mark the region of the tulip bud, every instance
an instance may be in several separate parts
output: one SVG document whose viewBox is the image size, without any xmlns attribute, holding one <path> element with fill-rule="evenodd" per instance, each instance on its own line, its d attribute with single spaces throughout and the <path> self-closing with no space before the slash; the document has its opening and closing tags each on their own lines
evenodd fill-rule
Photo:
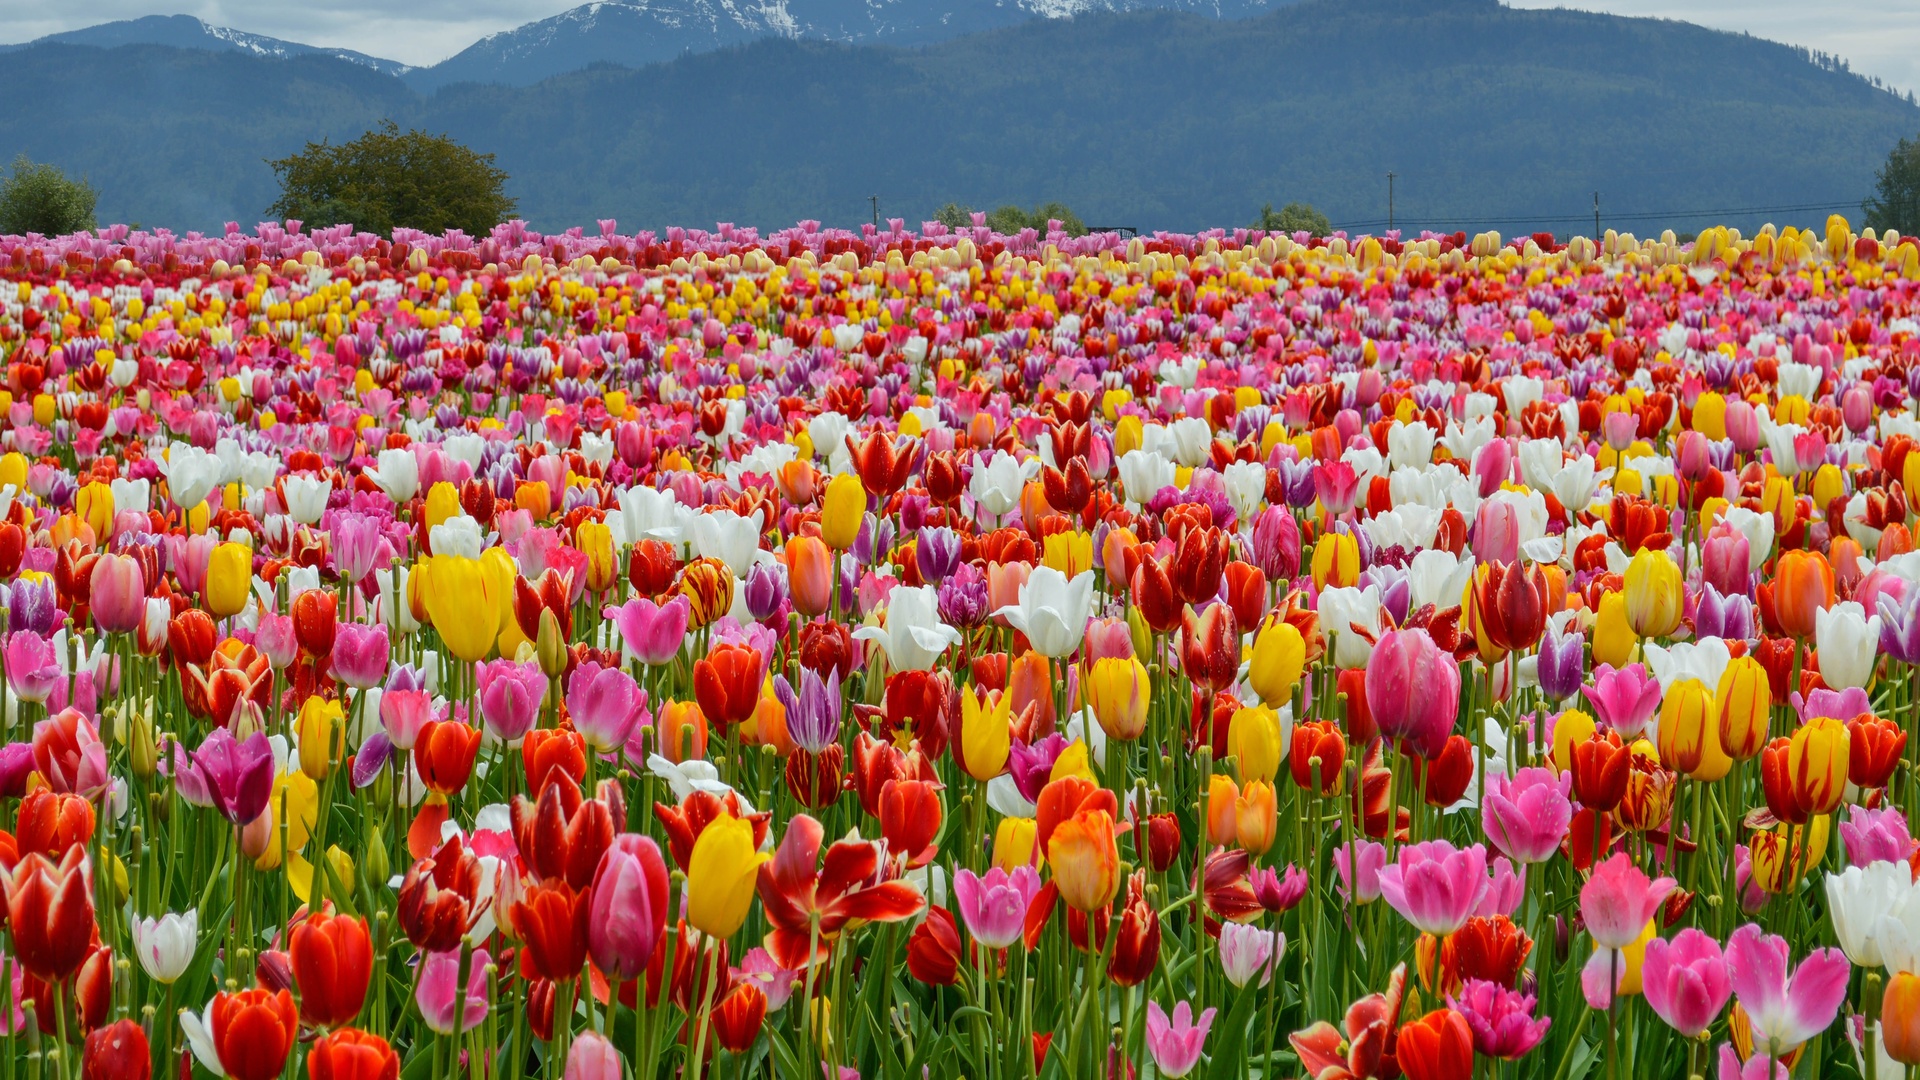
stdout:
<svg viewBox="0 0 1920 1080">
<path fill-rule="evenodd" d="M 543 609 L 540 616 L 536 646 L 536 654 L 543 672 L 552 680 L 565 673 L 569 658 L 567 644 L 560 628 L 557 617 L 551 609 Z"/>
<path fill-rule="evenodd" d="M 152 719 L 145 709 L 136 707 L 128 718 L 129 727 L 128 734 L 131 763 L 135 775 L 142 780 L 150 780 L 156 772 L 158 752 L 156 746 Z"/>
<path fill-rule="evenodd" d="M 366 840 L 362 847 L 362 860 L 370 881 L 383 882 L 389 879 L 391 870 L 389 857 L 384 838 L 384 829 L 377 823 L 370 820 L 366 832 Z"/>
</svg>

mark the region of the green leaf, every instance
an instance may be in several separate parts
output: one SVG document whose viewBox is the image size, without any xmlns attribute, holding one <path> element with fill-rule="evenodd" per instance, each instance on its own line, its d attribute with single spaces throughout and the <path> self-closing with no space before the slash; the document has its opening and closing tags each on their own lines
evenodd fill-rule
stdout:
<svg viewBox="0 0 1920 1080">
<path fill-rule="evenodd" d="M 1242 989 L 1224 1026 L 1214 1028 L 1218 1038 L 1214 1046 L 1207 1075 L 1210 1080 L 1237 1080 L 1244 1061 L 1247 1031 L 1261 994 L 1256 989 Z"/>
</svg>

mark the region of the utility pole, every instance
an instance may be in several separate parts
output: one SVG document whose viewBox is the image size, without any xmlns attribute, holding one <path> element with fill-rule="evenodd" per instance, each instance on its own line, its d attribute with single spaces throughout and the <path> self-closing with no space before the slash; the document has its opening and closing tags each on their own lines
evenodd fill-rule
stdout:
<svg viewBox="0 0 1920 1080">
<path fill-rule="evenodd" d="M 877 194 L 870 196 L 870 201 L 872 205 L 873 223 L 875 228 L 878 228 L 879 221 L 878 217 Z"/>
<path fill-rule="evenodd" d="M 1389 215 L 1388 228 L 1390 232 L 1394 227 L 1394 183 L 1397 175 L 1394 171 L 1390 171 L 1386 174 L 1389 181 Z"/>
<path fill-rule="evenodd" d="M 1600 213 L 1599 194 L 1596 190 L 1593 194 L 1594 224 L 1594 234 L 1593 238 L 1597 244 L 1601 240 L 1600 221 Z"/>
</svg>

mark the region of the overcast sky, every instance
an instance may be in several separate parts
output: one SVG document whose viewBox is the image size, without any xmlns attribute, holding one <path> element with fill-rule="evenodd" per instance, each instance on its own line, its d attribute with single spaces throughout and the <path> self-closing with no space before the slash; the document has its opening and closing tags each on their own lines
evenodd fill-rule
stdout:
<svg viewBox="0 0 1920 1080">
<path fill-rule="evenodd" d="M 399 6 L 387 0 L 139 0 L 74 0 L 54 5 L 41 0 L 0 0 L 0 33 L 9 41 L 22 41 L 58 31 L 151 14 L 187 13 L 215 24 L 317 45 L 348 48 L 412 64 L 431 64 L 452 55 L 484 35 L 549 16 L 575 5 L 567 0 L 418 0 Z M 1920 91 L 1920 0 L 1586 0 L 1570 4 L 1560 0 L 1508 0 L 1518 7 L 1575 7 L 1627 15 L 1668 17 L 1811 47 L 1848 58 L 1855 70 L 1878 76 L 1900 88 Z"/>
</svg>

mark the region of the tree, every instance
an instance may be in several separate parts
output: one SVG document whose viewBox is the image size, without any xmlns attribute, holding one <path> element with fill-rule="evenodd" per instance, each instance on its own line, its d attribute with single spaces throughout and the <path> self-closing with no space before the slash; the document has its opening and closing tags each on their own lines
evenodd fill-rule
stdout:
<svg viewBox="0 0 1920 1080">
<path fill-rule="evenodd" d="M 0 234 L 19 234 L 36 233 L 46 236 L 57 236 L 95 228 L 96 191 L 84 180 L 70 179 L 54 165 L 32 162 L 23 153 L 14 160 L 9 176 L 0 181 Z"/>
<path fill-rule="evenodd" d="M 1878 172 L 1875 195 L 1862 203 L 1867 225 L 1881 231 L 1896 229 L 1903 235 L 1920 234 L 1920 136 L 1913 139 L 1902 138 Z"/>
<path fill-rule="evenodd" d="M 1326 236 L 1332 232 L 1331 223 L 1325 215 L 1309 204 L 1291 201 L 1276 213 L 1270 203 L 1264 205 L 1258 218 L 1251 227 L 1260 230 L 1288 234 L 1304 231 L 1314 236 Z"/>
<path fill-rule="evenodd" d="M 269 162 L 280 180 L 281 196 L 267 211 L 277 217 L 296 219 L 317 227 L 348 223 L 367 231 L 389 234 L 398 227 L 438 233 L 457 228 L 471 235 L 483 234 L 515 212 L 516 203 L 503 190 L 509 175 L 495 166 L 493 154 L 480 154 L 448 138 L 414 130 L 402 134 L 391 120 L 346 144 L 308 143 L 303 152 Z"/>
<path fill-rule="evenodd" d="M 1030 227 L 1043 235 L 1046 231 L 1050 220 L 1059 220 L 1065 232 L 1072 237 L 1084 235 L 1089 231 L 1081 219 L 1067 206 L 1058 202 L 1047 202 L 1028 212 L 1015 205 L 1005 205 L 986 213 L 986 225 L 999 233 L 1012 234 Z M 971 227 L 973 210 L 969 207 L 950 202 L 935 212 L 934 219 L 954 229 Z"/>
</svg>

